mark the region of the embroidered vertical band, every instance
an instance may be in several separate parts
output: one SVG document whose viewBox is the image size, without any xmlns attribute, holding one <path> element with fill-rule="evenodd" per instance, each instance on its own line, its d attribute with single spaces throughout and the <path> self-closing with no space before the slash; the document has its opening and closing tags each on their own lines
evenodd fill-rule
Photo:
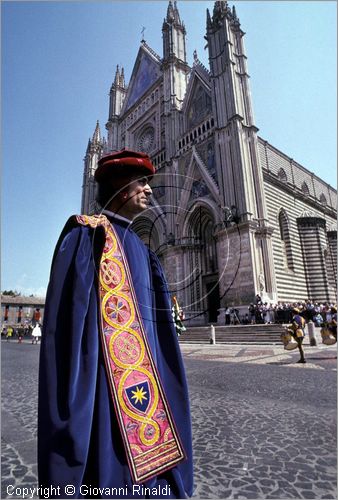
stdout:
<svg viewBox="0 0 338 500">
<path fill-rule="evenodd" d="M 136 483 L 140 483 L 172 467 L 185 458 L 184 450 L 180 442 L 166 397 L 153 359 L 139 311 L 128 264 L 122 246 L 114 228 L 105 216 L 82 216 L 76 216 L 77 223 L 95 228 L 101 225 L 105 231 L 105 244 L 99 265 L 99 292 L 101 315 L 101 334 L 104 355 L 108 378 L 132 477 Z"/>
</svg>

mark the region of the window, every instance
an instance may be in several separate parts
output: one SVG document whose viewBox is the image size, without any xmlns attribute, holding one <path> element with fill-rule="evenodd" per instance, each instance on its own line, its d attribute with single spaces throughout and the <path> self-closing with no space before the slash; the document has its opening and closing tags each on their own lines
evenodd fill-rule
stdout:
<svg viewBox="0 0 338 500">
<path fill-rule="evenodd" d="M 278 172 L 278 176 L 279 180 L 285 183 L 287 183 L 287 176 L 285 170 L 282 168 L 280 168 Z"/>
<path fill-rule="evenodd" d="M 289 221 L 286 212 L 282 209 L 279 214 L 279 225 L 281 244 L 282 253 L 284 266 L 288 269 L 293 271 L 294 267 L 292 253 L 291 243 L 289 227 Z"/>
<path fill-rule="evenodd" d="M 320 203 L 324 205 L 325 207 L 327 204 L 327 200 L 324 194 L 322 193 L 320 196 Z"/>
</svg>

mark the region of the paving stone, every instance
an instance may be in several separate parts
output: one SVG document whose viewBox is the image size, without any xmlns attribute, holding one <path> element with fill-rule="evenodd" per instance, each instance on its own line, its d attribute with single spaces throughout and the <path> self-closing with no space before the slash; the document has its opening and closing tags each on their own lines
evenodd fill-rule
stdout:
<svg viewBox="0 0 338 500">
<path fill-rule="evenodd" d="M 296 481 L 296 473 L 288 472 L 282 472 L 281 475 L 282 478 L 287 480 L 289 484 L 290 483 L 294 483 L 292 482 Z"/>
<path fill-rule="evenodd" d="M 246 492 L 248 491 L 252 492 L 256 492 L 256 493 L 260 491 L 260 488 L 253 484 L 251 485 L 249 485 L 245 486 L 244 490 L 242 490 Z"/>
<path fill-rule="evenodd" d="M 11 469 L 10 465 L 6 465 L 2 464 L 1 469 L 1 473 L 2 477 L 10 474 L 11 470 Z"/>
<path fill-rule="evenodd" d="M 313 499 L 318 498 L 316 494 L 312 491 L 303 491 L 301 492 L 303 497 L 303 498 L 308 499 Z"/>
<path fill-rule="evenodd" d="M 245 481 L 237 479 L 236 479 L 231 482 L 231 487 L 235 488 L 239 488 L 244 485 L 246 484 Z"/>
<path fill-rule="evenodd" d="M 13 475 L 18 478 L 21 477 L 23 477 L 27 472 L 27 467 L 23 466 L 19 466 L 13 469 Z"/>
<path fill-rule="evenodd" d="M 275 499 L 283 499 L 292 498 L 288 492 L 287 492 L 283 489 L 278 489 L 275 491 L 270 493 L 268 498 Z"/>
<path fill-rule="evenodd" d="M 20 466 L 21 464 L 20 460 L 16 459 L 12 460 L 11 461 L 11 465 L 14 466 Z"/>
<path fill-rule="evenodd" d="M 295 482 L 294 485 L 295 488 L 298 488 L 302 490 L 312 490 L 313 486 L 312 483 Z"/>
<path fill-rule="evenodd" d="M 11 478 L 2 478 L 1 483 L 2 483 L 2 487 L 6 488 L 8 486 L 12 484 L 13 484 L 13 479 Z"/>
<path fill-rule="evenodd" d="M 260 488 L 262 492 L 263 493 L 262 498 L 269 498 L 269 495 L 271 491 L 271 488 L 266 487 L 262 486 Z"/>
<path fill-rule="evenodd" d="M 29 475 L 25 475 L 24 477 L 24 481 L 28 484 L 31 485 L 33 483 L 37 483 L 37 479 L 36 476 Z"/>
<path fill-rule="evenodd" d="M 288 493 L 289 497 L 290 498 L 302 498 L 302 497 L 299 491 L 289 485 L 290 486 L 285 486 L 284 489 L 287 495 Z"/>
<path fill-rule="evenodd" d="M 237 498 L 246 499 L 257 499 L 257 493 L 253 492 L 247 492 L 246 490 L 242 492 Z"/>
<path fill-rule="evenodd" d="M 231 491 L 233 490 L 227 489 L 229 490 L 224 490 L 222 493 L 222 498 L 226 498 L 224 499 L 232 497 L 233 492 Z"/>
<path fill-rule="evenodd" d="M 260 481 L 260 484 L 264 486 L 273 486 L 275 485 L 275 481 L 271 479 L 264 479 Z"/>
</svg>

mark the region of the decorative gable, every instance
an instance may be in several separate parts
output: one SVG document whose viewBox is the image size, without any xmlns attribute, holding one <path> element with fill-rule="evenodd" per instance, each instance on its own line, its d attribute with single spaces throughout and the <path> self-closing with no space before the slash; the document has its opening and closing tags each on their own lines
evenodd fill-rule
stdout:
<svg viewBox="0 0 338 500">
<path fill-rule="evenodd" d="M 196 79 L 195 85 L 191 96 L 187 111 L 187 126 L 189 130 L 194 127 L 210 114 L 212 110 L 211 98 L 209 94 L 205 88 L 200 81 Z"/>
<path fill-rule="evenodd" d="M 133 71 L 129 86 L 129 87 L 124 106 L 124 112 L 126 111 L 142 97 L 145 93 L 156 81 L 161 75 L 160 62 L 153 54 L 149 52 L 141 45 Z"/>
</svg>

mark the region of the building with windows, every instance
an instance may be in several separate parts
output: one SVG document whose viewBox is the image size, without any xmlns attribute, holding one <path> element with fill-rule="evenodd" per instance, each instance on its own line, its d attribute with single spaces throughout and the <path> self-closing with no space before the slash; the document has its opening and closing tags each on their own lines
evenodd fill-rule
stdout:
<svg viewBox="0 0 338 500">
<path fill-rule="evenodd" d="M 32 296 L 31 297 L 18 295 L 14 296 L 10 295 L 1 295 L 1 314 L 2 326 L 10 325 L 23 326 L 30 324 L 34 325 L 38 322 L 42 324 L 43 320 L 45 304 L 45 298 Z"/>
<path fill-rule="evenodd" d="M 152 182 L 153 195 L 151 207 L 133 222 L 134 231 L 160 256 L 172 291 L 183 306 L 189 324 L 203 324 L 217 321 L 224 325 L 224 309 L 227 305 L 248 306 L 258 292 L 266 302 L 310 300 L 317 302 L 335 302 L 337 243 L 336 218 L 337 193 L 332 187 L 259 136 L 254 118 L 243 32 L 235 8 L 230 9 L 226 1 L 215 1 L 213 13 L 206 12 L 206 33 L 200 33 L 207 39 L 210 67 L 206 68 L 195 53 L 192 67 L 188 66 L 186 52 L 186 30 L 176 3 L 170 1 L 162 27 L 163 55 L 157 55 L 143 39 L 138 51 L 130 81 L 126 82 L 123 68 L 118 67 L 110 91 L 108 120 L 106 124 L 107 136 L 103 137 L 98 122 L 85 154 L 82 196 L 82 214 L 96 212 L 94 172 L 101 154 L 125 148 L 139 150 L 149 154 L 158 172 Z"/>
</svg>

